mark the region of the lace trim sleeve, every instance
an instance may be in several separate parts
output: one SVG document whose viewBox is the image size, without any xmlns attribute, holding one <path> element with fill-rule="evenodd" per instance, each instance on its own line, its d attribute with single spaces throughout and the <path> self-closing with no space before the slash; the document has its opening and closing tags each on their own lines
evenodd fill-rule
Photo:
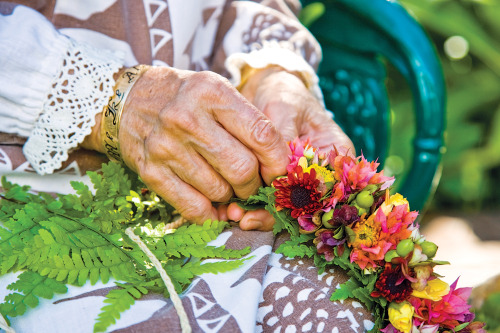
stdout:
<svg viewBox="0 0 500 333">
<path fill-rule="evenodd" d="M 47 99 L 44 103 L 42 112 L 39 117 L 24 146 L 23 151 L 27 159 L 39 174 L 48 174 L 61 167 L 62 163 L 68 158 L 68 153 L 79 145 L 90 132 L 95 124 L 95 117 L 103 108 L 112 94 L 114 83 L 113 74 L 122 67 L 123 61 L 119 55 L 105 50 L 98 50 L 70 39 L 69 47 L 63 59 L 59 73 L 55 78 Z"/>
</svg>

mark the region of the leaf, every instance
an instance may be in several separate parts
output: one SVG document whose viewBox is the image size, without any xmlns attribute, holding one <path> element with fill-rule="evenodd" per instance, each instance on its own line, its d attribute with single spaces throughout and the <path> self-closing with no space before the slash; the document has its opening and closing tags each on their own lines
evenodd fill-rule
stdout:
<svg viewBox="0 0 500 333">
<path fill-rule="evenodd" d="M 17 280 L 6 287 L 10 290 L 19 291 L 19 293 L 12 293 L 6 296 L 4 300 L 4 303 L 0 304 L 0 311 L 3 315 L 12 317 L 22 315 L 26 311 L 27 307 L 35 307 L 39 304 L 38 297 L 49 299 L 53 297 L 54 293 L 67 293 L 67 287 L 59 282 L 30 271 L 25 271 L 19 275 Z"/>
<path fill-rule="evenodd" d="M 351 278 L 346 282 L 340 285 L 332 295 L 330 299 L 332 301 L 338 301 L 345 300 L 348 298 L 352 298 L 354 297 L 353 290 L 354 290 L 360 287 L 360 285 Z"/>
<path fill-rule="evenodd" d="M 464 322 L 466 323 L 463 323 L 454 327 L 454 331 L 457 332 L 458 332 L 463 329 L 469 325 L 469 322 Z"/>
<path fill-rule="evenodd" d="M 305 256 L 309 257 L 313 257 L 317 252 L 316 247 L 311 244 L 309 245 L 303 244 L 310 241 L 315 238 L 313 234 L 300 234 L 298 237 L 287 241 L 280 245 L 276 251 L 276 253 L 281 253 L 288 257 L 292 258 L 297 257 L 303 258 Z"/>
<path fill-rule="evenodd" d="M 187 257 L 191 256 L 201 258 L 216 258 L 231 259 L 240 258 L 246 254 L 250 253 L 250 246 L 240 250 L 225 249 L 225 246 L 217 247 L 210 246 L 204 245 L 187 245 L 189 246 L 178 247 L 174 249 L 170 249 L 166 252 L 162 252 L 162 254 L 172 255 L 178 257 L 182 256 Z"/>
<path fill-rule="evenodd" d="M 136 285 L 117 283 L 118 289 L 113 289 L 109 291 L 104 302 L 107 304 L 102 307 L 94 327 L 94 332 L 105 332 L 108 327 L 113 324 L 119 319 L 122 312 L 130 308 L 135 302 L 135 300 L 140 298 L 144 295 L 148 293 L 148 287 L 150 287 L 154 284 L 150 282 L 145 282 Z"/>
<path fill-rule="evenodd" d="M 176 230 L 173 234 L 168 234 L 163 237 L 167 246 L 167 249 L 171 249 L 177 246 L 190 245 L 202 245 L 216 239 L 223 229 L 228 226 L 228 223 L 223 221 L 206 221 L 203 225 L 191 224 L 182 226 Z"/>
<path fill-rule="evenodd" d="M 299 20 L 305 27 L 309 27 L 324 14 L 325 10 L 325 6 L 323 3 L 319 2 L 313 2 L 304 7 L 300 13 L 299 14 Z"/>
<path fill-rule="evenodd" d="M 144 185 L 136 179 L 133 183 L 140 187 L 132 189 L 130 177 L 123 167 L 113 162 L 102 166 L 102 173 L 88 172 L 94 187 L 94 193 L 83 182 L 71 182 L 76 194 L 52 196 L 47 193 L 29 194 L 29 187 L 13 184 L 2 178 L 2 186 L 5 192 L 1 196 L 0 215 L 3 225 L 0 229 L 0 275 L 12 271 L 25 270 L 9 288 L 16 291 L 8 295 L 0 306 L 0 311 L 7 316 L 21 315 L 27 308 L 37 306 L 39 297 L 50 298 L 56 293 L 67 292 L 65 284 L 82 285 L 88 282 L 94 284 L 100 279 L 104 284 L 112 277 L 127 284 L 119 284 L 121 292 L 112 292 L 96 327 L 104 329 L 138 298 L 154 286 L 156 291 L 168 294 L 159 274 L 139 247 L 124 235 L 125 229 L 132 225 L 146 244 L 158 257 L 167 271 L 172 273 L 171 279 L 179 293 L 199 274 L 224 272 L 239 267 L 245 259 L 239 259 L 251 252 L 249 248 L 231 250 L 224 246 L 214 247 L 206 244 L 216 239 L 229 223 L 222 221 L 208 221 L 201 225 L 186 225 L 166 235 L 162 226 L 174 219 L 174 209 L 154 193 L 144 189 Z M 207 258 L 238 259 L 229 261 L 202 262 Z"/>
</svg>

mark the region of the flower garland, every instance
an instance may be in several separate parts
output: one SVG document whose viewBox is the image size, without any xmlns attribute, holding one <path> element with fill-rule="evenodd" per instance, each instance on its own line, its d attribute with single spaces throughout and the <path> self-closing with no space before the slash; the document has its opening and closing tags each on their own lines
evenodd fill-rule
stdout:
<svg viewBox="0 0 500 333">
<path fill-rule="evenodd" d="M 283 244 L 277 251 L 291 257 L 298 256 L 312 256 L 321 274 L 328 265 L 338 265 L 346 270 L 350 279 L 334 292 L 330 300 L 334 301 L 355 298 L 364 303 L 374 314 L 376 321 L 372 331 L 381 331 L 385 333 L 485 332 L 484 323 L 476 322 L 467 301 L 472 288 L 457 288 L 457 281 L 448 286 L 434 270 L 434 266 L 449 263 L 435 260 L 437 245 L 428 241 L 420 234 L 416 211 L 410 211 L 408 201 L 400 194 L 389 195 L 389 189 L 394 181 L 394 177 L 388 177 L 377 171 L 378 163 L 368 161 L 362 156 L 356 158 L 338 153 L 336 149 L 323 154 L 306 142 L 297 139 L 289 143 L 292 152 L 286 175 L 273 181 L 272 186 L 261 188 L 258 194 L 240 204 L 247 209 L 255 209 L 263 206 L 274 215 L 276 221 L 274 229 L 275 233 L 285 229 L 290 233 L 291 239 Z"/>
</svg>

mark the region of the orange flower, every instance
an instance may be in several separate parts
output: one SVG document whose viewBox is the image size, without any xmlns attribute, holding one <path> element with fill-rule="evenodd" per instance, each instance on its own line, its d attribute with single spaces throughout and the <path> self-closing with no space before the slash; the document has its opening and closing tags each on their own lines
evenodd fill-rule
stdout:
<svg viewBox="0 0 500 333">
<path fill-rule="evenodd" d="M 353 233 L 348 242 L 348 244 L 352 249 L 350 256 L 351 262 L 355 262 L 359 265 L 361 269 L 371 269 L 379 266 L 377 262 L 383 260 L 386 252 L 390 249 L 391 245 L 385 241 L 380 239 L 381 225 L 376 221 L 373 214 L 368 219 L 360 221 L 352 230 Z"/>
<path fill-rule="evenodd" d="M 383 209 L 378 209 L 375 215 L 375 220 L 381 227 L 380 239 L 390 243 L 393 245 L 391 249 L 395 249 L 397 245 L 401 240 L 410 238 L 412 232 L 411 227 L 418 214 L 417 211 L 409 212 L 407 203 L 402 205 L 394 206 L 387 216 L 384 214 Z"/>
</svg>

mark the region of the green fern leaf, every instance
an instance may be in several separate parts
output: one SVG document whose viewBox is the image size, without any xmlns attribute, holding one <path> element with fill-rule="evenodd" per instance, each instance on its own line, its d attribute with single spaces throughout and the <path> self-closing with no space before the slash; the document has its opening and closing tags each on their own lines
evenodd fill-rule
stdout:
<svg viewBox="0 0 500 333">
<path fill-rule="evenodd" d="M 18 276 L 18 280 L 6 287 L 10 290 L 18 291 L 21 293 L 12 293 L 6 296 L 4 300 L 4 303 L 0 304 L 0 311 L 3 315 L 12 317 L 22 315 L 26 310 L 27 306 L 32 308 L 38 305 L 38 297 L 49 299 L 53 297 L 54 293 L 67 293 L 67 287 L 59 282 L 30 271 L 25 271 Z"/>
<path fill-rule="evenodd" d="M 54 292 L 65 292 L 65 284 L 82 285 L 89 281 L 93 284 L 100 280 L 106 283 L 111 277 L 131 284 L 121 286 L 125 291 L 123 295 L 124 303 L 110 301 L 109 308 L 103 309 L 102 327 L 122 311 L 130 301 L 129 297 L 138 298 L 152 289 L 168 296 L 163 282 L 145 254 L 124 234 L 124 230 L 132 224 L 138 230 L 149 230 L 139 235 L 157 256 L 171 277 L 176 290 L 180 293 L 198 274 L 224 272 L 240 266 L 244 260 L 240 259 L 249 253 L 250 249 L 234 250 L 206 245 L 212 241 L 229 225 L 225 221 L 209 221 L 202 225 L 187 225 L 165 236 L 161 224 L 172 221 L 174 209 L 153 192 L 131 189 L 131 182 L 122 167 L 114 162 L 103 166 L 103 174 L 88 173 L 96 191 L 91 191 L 88 186 L 80 182 L 71 182 L 76 194 L 53 196 L 43 193 L 33 194 L 28 192 L 30 187 L 11 184 L 2 178 L 2 186 L 6 193 L 0 194 L 0 215 L 3 225 L 0 229 L 0 275 L 10 271 L 28 270 L 20 275 L 17 282 L 10 287 L 18 292 L 11 293 L 0 306 L 1 312 L 7 316 L 18 315 L 37 305 L 39 297 L 52 297 Z M 203 262 L 205 258 L 239 259 L 233 261 Z M 28 275 L 31 280 L 28 284 L 25 280 Z M 120 299 L 118 294 L 110 299 Z M 106 312 L 116 314 L 110 316 Z"/>
<path fill-rule="evenodd" d="M 191 245 L 187 246 L 178 247 L 174 249 L 169 249 L 160 253 L 157 257 L 161 255 L 168 255 L 178 257 L 189 257 L 191 256 L 199 258 L 212 258 L 233 259 L 240 258 L 249 253 L 250 251 L 250 246 L 240 250 L 226 249 L 225 246 L 217 247 L 202 245 Z"/>
<path fill-rule="evenodd" d="M 183 225 L 174 232 L 163 237 L 167 246 L 167 249 L 175 248 L 176 246 L 195 245 L 200 245 L 205 244 L 216 239 L 223 229 L 228 226 L 228 223 L 223 221 L 207 221 L 202 225 L 193 224 L 187 225 Z"/>
<path fill-rule="evenodd" d="M 314 234 L 301 234 L 297 237 L 289 240 L 280 245 L 276 251 L 276 253 L 281 253 L 290 258 L 299 257 L 303 258 L 305 256 L 309 257 L 313 257 L 317 252 L 315 248 L 310 245 L 304 244 L 314 239 Z"/>
<path fill-rule="evenodd" d="M 248 260 L 251 258 L 242 259 L 231 261 L 219 261 L 213 262 L 191 261 L 183 265 L 178 264 L 174 265 L 167 265 L 165 269 L 168 275 L 174 280 L 178 282 L 181 286 L 189 284 L 194 276 L 197 276 L 202 274 L 209 273 L 215 274 L 225 272 L 236 269 L 242 265 L 244 261 Z M 182 291 L 182 289 L 176 291 L 178 292 Z"/>
<path fill-rule="evenodd" d="M 353 290 L 354 290 L 361 287 L 360 286 L 355 280 L 351 279 L 349 279 L 349 280 L 342 284 L 341 284 L 339 288 L 334 291 L 330 299 L 332 301 L 339 301 L 354 297 Z"/>
<path fill-rule="evenodd" d="M 107 305 L 103 306 L 94 326 L 94 332 L 104 332 L 108 327 L 116 322 L 116 320 L 120 318 L 120 314 L 131 307 L 135 303 L 135 299 L 138 299 L 149 292 L 147 288 L 152 286 L 153 282 L 146 282 L 135 285 L 129 284 L 115 283 L 120 288 L 111 290 L 106 296 L 104 301 Z"/>
</svg>

